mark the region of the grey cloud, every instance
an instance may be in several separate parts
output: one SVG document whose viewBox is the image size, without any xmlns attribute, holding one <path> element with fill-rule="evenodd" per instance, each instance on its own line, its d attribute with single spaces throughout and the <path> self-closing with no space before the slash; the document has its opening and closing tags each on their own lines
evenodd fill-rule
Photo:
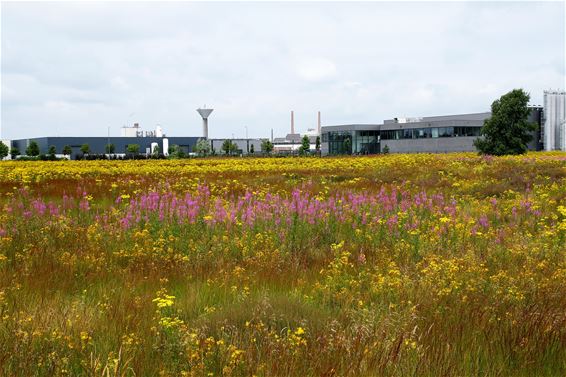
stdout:
<svg viewBox="0 0 566 377">
<path fill-rule="evenodd" d="M 324 124 L 357 122 L 374 123 L 399 115 L 416 116 L 487 110 L 494 98 L 515 87 L 523 87 L 532 94 L 533 102 L 541 103 L 544 88 L 564 86 L 564 4 L 547 2 L 495 3 L 488 2 L 350 3 L 255 3 L 59 2 L 55 3 L 2 3 L 2 136 L 11 138 L 46 135 L 50 133 L 105 135 L 110 125 L 114 135 L 125 122 L 137 121 L 149 129 L 159 122 L 170 135 L 198 135 L 201 124 L 195 108 L 206 103 L 216 109 L 210 119 L 210 136 L 217 137 L 244 135 L 246 125 L 250 136 L 267 137 L 272 127 L 278 135 L 288 131 L 290 109 L 295 110 L 297 127 L 301 130 L 316 126 L 316 111 L 321 110 Z"/>
</svg>

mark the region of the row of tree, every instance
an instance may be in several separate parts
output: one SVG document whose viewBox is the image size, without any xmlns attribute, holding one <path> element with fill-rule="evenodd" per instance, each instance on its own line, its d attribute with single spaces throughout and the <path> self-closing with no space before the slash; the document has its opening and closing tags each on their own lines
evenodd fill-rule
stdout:
<svg viewBox="0 0 566 377">
<path fill-rule="evenodd" d="M 200 139 L 194 147 L 194 152 L 201 156 L 215 155 L 215 151 L 211 149 L 210 143 L 206 140 Z M 234 155 L 240 152 L 236 143 L 228 139 L 222 143 L 221 150 L 227 155 Z M 5 157 L 10 153 L 13 159 L 21 154 L 20 150 L 14 147 L 12 149 L 0 142 L 0 159 Z M 40 148 L 37 142 L 31 141 L 25 151 L 25 155 L 31 157 L 36 157 L 40 156 Z M 170 156 L 174 158 L 181 158 L 185 157 L 185 152 L 178 145 L 172 145 L 168 151 Z M 308 136 L 304 136 L 298 151 L 300 155 L 307 155 L 310 151 L 310 142 Z M 269 155 L 273 152 L 274 146 L 272 142 L 266 139 L 261 142 L 261 153 Z M 130 155 L 138 155 L 140 152 L 140 145 L 136 144 L 129 144 L 126 148 L 126 153 Z M 89 144 L 82 144 L 79 151 L 85 156 L 91 154 L 91 150 Z M 116 149 L 114 144 L 106 144 L 105 151 L 108 154 L 115 154 Z M 61 153 L 66 156 L 72 155 L 72 147 L 67 145 L 62 148 Z M 57 152 L 55 146 L 50 146 L 46 155 L 54 159 Z M 159 146 L 155 146 L 151 153 L 154 156 L 159 156 L 161 152 Z M 316 145 L 316 150 L 320 152 L 320 138 L 317 136 Z M 252 143 L 249 148 L 249 154 L 255 154 L 255 147 Z"/>
<path fill-rule="evenodd" d="M 194 152 L 201 156 L 207 156 L 215 153 L 215 151 L 211 149 L 211 144 L 206 140 L 200 139 L 195 146 Z M 233 155 L 241 153 L 236 143 L 229 139 L 227 139 L 222 143 L 221 149 L 225 155 Z M 305 135 L 298 150 L 299 155 L 306 155 L 310 153 L 310 142 L 309 137 Z M 261 142 L 261 153 L 269 155 L 273 152 L 274 146 L 270 140 L 266 139 Z M 317 137 L 315 147 L 317 153 L 320 152 L 320 137 Z M 255 146 L 250 144 L 248 154 L 255 154 Z"/>
</svg>

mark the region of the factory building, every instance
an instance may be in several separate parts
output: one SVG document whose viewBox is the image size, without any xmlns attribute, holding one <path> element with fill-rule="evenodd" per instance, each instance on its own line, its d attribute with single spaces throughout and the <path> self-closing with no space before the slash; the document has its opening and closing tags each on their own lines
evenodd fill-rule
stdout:
<svg viewBox="0 0 566 377">
<path fill-rule="evenodd" d="M 414 118 L 397 118 L 386 120 L 381 124 L 351 124 L 322 127 L 322 138 L 321 149 L 322 155 L 355 154 L 369 154 L 382 153 L 385 149 L 392 153 L 438 153 L 475 151 L 474 141 L 480 136 L 480 132 L 485 120 L 491 116 L 490 112 Z M 533 134 L 533 139 L 528 146 L 530 150 L 542 150 L 540 129 L 542 118 L 542 107 L 532 106 L 529 121 L 537 123 L 540 127 Z"/>
<path fill-rule="evenodd" d="M 251 153 L 253 145 L 253 151 L 255 155 L 261 152 L 262 139 L 247 139 L 209 139 L 211 151 L 218 155 L 221 155 L 225 153 L 222 149 L 222 145 L 224 144 L 225 140 L 231 140 L 237 146 L 236 155 L 246 155 Z"/>
<path fill-rule="evenodd" d="M 129 145 L 138 144 L 140 154 L 151 154 L 155 146 L 158 146 L 160 153 L 167 155 L 170 146 L 176 145 L 186 154 L 193 151 L 193 148 L 199 138 L 195 137 L 149 137 L 141 136 L 137 137 L 47 137 L 12 140 L 12 147 L 18 148 L 23 155 L 26 149 L 33 140 L 39 145 L 40 154 L 47 154 L 50 147 L 54 146 L 58 155 L 62 155 L 64 146 L 70 146 L 72 151 L 70 158 L 75 159 L 83 155 L 81 151 L 82 145 L 87 144 L 90 149 L 90 154 L 106 154 L 106 145 L 111 144 L 114 146 L 114 155 L 118 156 L 127 154 Z"/>
</svg>

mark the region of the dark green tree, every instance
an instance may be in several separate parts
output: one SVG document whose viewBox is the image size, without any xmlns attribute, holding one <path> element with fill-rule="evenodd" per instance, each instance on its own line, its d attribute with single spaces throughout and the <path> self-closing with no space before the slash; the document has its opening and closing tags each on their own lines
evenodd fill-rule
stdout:
<svg viewBox="0 0 566 377">
<path fill-rule="evenodd" d="M 344 140 L 343 144 L 344 152 L 347 154 L 351 154 L 352 152 L 352 148 L 351 139 L 352 138 L 348 137 Z"/>
<path fill-rule="evenodd" d="M 274 147 L 272 142 L 267 139 L 264 139 L 261 144 L 261 148 L 262 152 L 269 155 L 272 152 Z"/>
<path fill-rule="evenodd" d="M 51 145 L 48 150 L 48 154 L 51 156 L 55 156 L 56 152 L 56 147 L 53 145 Z"/>
<path fill-rule="evenodd" d="M 20 150 L 16 147 L 12 147 L 10 150 L 10 154 L 12 159 L 14 159 L 21 154 Z"/>
<path fill-rule="evenodd" d="M 185 157 L 185 153 L 182 148 L 178 145 L 173 145 L 168 148 L 170 158 L 183 158 Z"/>
<path fill-rule="evenodd" d="M 114 154 L 115 152 L 115 145 L 111 143 L 110 143 L 106 145 L 105 150 L 107 154 Z"/>
<path fill-rule="evenodd" d="M 32 156 L 34 157 L 39 155 L 40 153 L 39 145 L 35 141 L 31 141 L 26 149 L 26 155 L 28 156 Z"/>
<path fill-rule="evenodd" d="M 320 153 L 321 145 L 321 141 L 320 136 L 317 136 L 316 139 L 315 145 L 315 149 L 317 154 Z"/>
<path fill-rule="evenodd" d="M 255 149 L 253 143 L 250 147 L 249 152 L 250 154 L 254 154 L 255 153 Z"/>
<path fill-rule="evenodd" d="M 230 154 L 230 155 L 234 154 L 237 150 L 238 149 L 237 145 L 231 140 L 227 139 L 223 142 L 221 149 L 225 152 L 226 155 Z"/>
<path fill-rule="evenodd" d="M 155 157 L 158 157 L 160 152 L 160 148 L 159 145 L 155 145 L 152 151 L 152 155 Z"/>
<path fill-rule="evenodd" d="M 530 123 L 527 121 L 530 111 L 528 104 L 530 95 L 521 89 L 514 89 L 493 102 L 491 108 L 491 117 L 485 120 L 481 132 L 481 137 L 475 140 L 474 145 L 481 154 L 495 155 L 522 154 L 526 152 L 528 143 L 532 138 L 531 132 L 535 130 L 537 126 L 536 123 Z"/>
<path fill-rule="evenodd" d="M 0 160 L 1 160 L 8 156 L 9 152 L 10 152 L 10 148 L 6 145 L 4 143 L 0 142 Z"/>
<path fill-rule="evenodd" d="M 127 152 L 130 154 L 135 155 L 139 154 L 140 149 L 140 145 L 138 144 L 129 144 L 127 147 Z"/>
<path fill-rule="evenodd" d="M 238 151 L 238 145 L 232 141 L 231 140 L 230 149 L 230 154 L 232 154 L 232 155 L 237 153 Z"/>
<path fill-rule="evenodd" d="M 383 154 L 389 154 L 390 150 L 390 149 L 388 145 L 385 145 L 382 151 Z"/>
<path fill-rule="evenodd" d="M 88 144 L 84 144 L 82 145 L 81 145 L 80 149 L 83 154 L 83 155 L 91 153 L 90 152 L 90 146 Z"/>
<path fill-rule="evenodd" d="M 299 148 L 299 155 L 303 156 L 309 153 L 310 149 L 310 141 L 308 136 L 306 135 L 304 135 L 301 142 L 301 146 Z"/>
<path fill-rule="evenodd" d="M 71 146 L 67 145 L 65 145 L 62 150 L 62 154 L 67 156 L 71 155 L 72 151 L 72 150 Z"/>
</svg>

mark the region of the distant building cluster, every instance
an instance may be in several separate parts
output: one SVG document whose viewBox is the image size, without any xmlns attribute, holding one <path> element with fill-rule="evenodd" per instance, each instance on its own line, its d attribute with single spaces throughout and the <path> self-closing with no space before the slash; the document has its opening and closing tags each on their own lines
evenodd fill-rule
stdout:
<svg viewBox="0 0 566 377">
<path fill-rule="evenodd" d="M 38 144 L 40 153 L 45 154 L 54 149 L 59 157 L 64 156 L 73 159 L 84 156 L 84 146 L 87 145 L 90 154 L 111 154 L 115 156 L 124 156 L 133 150 L 145 155 L 158 154 L 166 156 L 173 151 L 187 155 L 196 154 L 195 147 L 200 140 L 207 140 L 209 153 L 224 154 L 225 141 L 230 139 L 231 147 L 230 154 L 243 155 L 261 152 L 266 141 L 271 141 L 272 152 L 278 154 L 297 154 L 307 138 L 311 152 L 323 155 L 395 153 L 435 153 L 475 151 L 474 142 L 479 136 L 485 120 L 491 116 L 491 112 L 412 118 L 401 117 L 385 120 L 379 124 L 347 124 L 322 126 L 320 111 L 317 115 L 317 127 L 309 129 L 302 134 L 295 131 L 294 112 L 291 110 L 290 133 L 283 137 L 273 137 L 273 130 L 270 138 L 248 138 L 208 139 L 208 118 L 213 111 L 205 106 L 196 110 L 202 116 L 202 136 L 168 137 L 160 125 L 150 131 L 142 130 L 139 123 L 122 127 L 120 137 L 45 137 L 1 141 L 6 145 L 23 155 L 32 141 Z M 544 92 L 544 106 L 531 106 L 529 121 L 538 125 L 528 146 L 529 150 L 559 150 L 566 151 L 566 92 L 549 90 Z"/>
<path fill-rule="evenodd" d="M 491 112 L 442 116 L 410 118 L 395 118 L 386 120 L 381 124 L 349 124 L 326 126 L 322 127 L 321 137 L 322 141 L 321 148 L 322 155 L 336 155 L 350 153 L 356 154 L 395 153 L 437 153 L 475 151 L 474 141 L 480 136 L 480 132 L 485 120 L 491 117 Z M 528 150 L 559 150 L 566 151 L 566 119 L 565 115 L 566 97 L 566 91 L 544 91 L 544 106 L 530 106 L 531 112 L 528 120 L 538 125 L 537 130 L 533 132 L 531 141 L 528 145 Z"/>
</svg>

